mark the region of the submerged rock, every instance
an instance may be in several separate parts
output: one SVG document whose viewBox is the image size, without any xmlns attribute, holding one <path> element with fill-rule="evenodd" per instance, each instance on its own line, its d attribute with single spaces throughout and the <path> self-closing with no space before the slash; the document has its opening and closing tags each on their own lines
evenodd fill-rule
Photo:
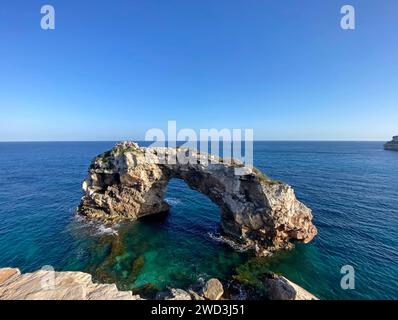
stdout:
<svg viewBox="0 0 398 320">
<path fill-rule="evenodd" d="M 387 150 L 398 151 L 398 136 L 394 136 L 391 141 L 388 142 L 384 144 L 384 149 Z"/>
<path fill-rule="evenodd" d="M 156 286 L 150 283 L 147 283 L 137 288 L 133 289 L 133 294 L 134 294 L 138 295 L 144 299 L 152 300 L 153 299 L 157 299 L 158 293 L 159 295 L 158 289 Z"/>
<path fill-rule="evenodd" d="M 87 177 L 83 183 L 84 195 L 77 211 L 86 217 L 111 223 L 123 220 L 134 220 L 144 216 L 163 212 L 169 210 L 169 205 L 163 198 L 169 179 L 176 178 L 184 180 L 189 187 L 206 195 L 221 208 L 221 232 L 241 247 L 252 249 L 260 256 L 266 255 L 275 250 L 292 247 L 292 241 L 310 242 L 318 232 L 312 222 L 312 214 L 310 209 L 296 199 L 293 189 L 288 185 L 278 181 L 271 180 L 257 169 L 243 166 L 235 161 L 224 161 L 208 154 L 199 153 L 190 149 L 168 148 L 143 148 L 132 142 L 124 142 L 116 145 L 113 149 L 98 156 L 93 160 Z"/>
</svg>

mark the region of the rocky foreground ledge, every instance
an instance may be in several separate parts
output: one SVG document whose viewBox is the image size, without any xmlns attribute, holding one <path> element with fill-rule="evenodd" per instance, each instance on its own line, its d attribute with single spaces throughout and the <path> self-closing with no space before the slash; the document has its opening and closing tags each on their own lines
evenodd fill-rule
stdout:
<svg viewBox="0 0 398 320">
<path fill-rule="evenodd" d="M 258 169 L 245 166 L 235 160 L 217 158 L 211 155 L 184 148 L 144 148 L 133 142 L 121 142 L 112 149 L 98 156 L 92 161 L 87 178 L 83 182 L 84 195 L 78 209 L 79 213 L 91 219 L 100 220 L 110 224 L 122 220 L 134 220 L 143 216 L 165 212 L 170 208 L 163 198 L 169 179 L 176 178 L 184 180 L 189 187 L 206 195 L 221 208 L 221 232 L 241 247 L 248 249 L 254 249 L 257 255 L 264 256 L 275 250 L 291 248 L 294 241 L 309 242 L 318 233 L 312 222 L 312 214 L 310 209 L 296 199 L 293 189 L 287 184 L 270 179 Z M 184 161 L 189 154 L 189 163 Z"/>
<path fill-rule="evenodd" d="M 119 291 L 115 284 L 101 284 L 93 283 L 91 275 L 83 272 L 57 272 L 44 270 L 40 270 L 32 273 L 21 274 L 20 269 L 10 268 L 4 268 L 0 270 L 0 300 L 145 300 L 138 295 L 133 295 L 132 291 Z M 225 286 L 217 279 L 211 279 L 202 285 L 192 287 L 187 290 L 170 288 L 167 292 L 162 292 L 157 295 L 156 300 L 221 300 L 258 299 L 281 300 L 318 300 L 316 297 L 304 289 L 285 278 L 271 273 L 265 280 L 267 288 L 267 296 L 261 297 L 252 292 L 251 289 L 235 283 L 229 283 Z"/>
<path fill-rule="evenodd" d="M 4 268 L 0 270 L 0 299 L 3 300 L 140 300 L 139 296 L 133 295 L 131 291 L 119 291 L 115 284 L 99 284 L 93 283 L 91 275 L 83 272 L 58 272 L 41 270 L 31 273 L 21 274 L 20 269 L 10 268 Z"/>
</svg>

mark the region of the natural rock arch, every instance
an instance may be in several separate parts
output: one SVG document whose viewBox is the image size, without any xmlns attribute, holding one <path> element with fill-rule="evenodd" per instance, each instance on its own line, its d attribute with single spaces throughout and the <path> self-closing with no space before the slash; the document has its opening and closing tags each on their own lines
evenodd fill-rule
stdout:
<svg viewBox="0 0 398 320">
<path fill-rule="evenodd" d="M 248 248 L 253 248 L 259 256 L 278 249 L 291 247 L 293 240 L 308 242 L 318 233 L 312 222 L 311 210 L 297 200 L 291 187 L 281 182 L 271 180 L 255 168 L 249 168 L 235 162 L 229 163 L 221 163 L 211 155 L 203 155 L 190 151 L 191 159 L 196 159 L 188 163 L 180 161 L 179 153 L 188 153 L 187 149 L 161 148 L 142 148 L 133 142 L 124 142 L 117 145 L 111 150 L 100 155 L 93 160 L 87 177 L 83 183 L 84 194 L 78 209 L 79 213 L 89 218 L 110 222 L 125 220 L 134 220 L 143 216 L 167 211 L 170 207 L 163 198 L 169 179 L 176 178 L 184 180 L 189 187 L 208 196 L 221 209 L 221 232 L 232 240 Z M 172 157 L 178 160 L 173 164 L 164 160 Z M 196 160 L 204 157 L 208 160 L 207 164 Z"/>
</svg>

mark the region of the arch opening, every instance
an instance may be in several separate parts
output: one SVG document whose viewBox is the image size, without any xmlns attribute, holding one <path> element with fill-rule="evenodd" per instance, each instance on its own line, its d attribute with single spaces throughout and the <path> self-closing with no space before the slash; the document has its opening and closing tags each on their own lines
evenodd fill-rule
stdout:
<svg viewBox="0 0 398 320">
<path fill-rule="evenodd" d="M 220 222 L 220 208 L 205 195 L 189 187 L 189 185 L 183 180 L 179 178 L 171 178 L 168 183 L 164 195 L 164 199 L 170 207 L 169 211 L 171 222 L 172 224 L 176 220 L 185 224 L 186 228 L 192 232 L 208 233 L 218 230 Z"/>
</svg>

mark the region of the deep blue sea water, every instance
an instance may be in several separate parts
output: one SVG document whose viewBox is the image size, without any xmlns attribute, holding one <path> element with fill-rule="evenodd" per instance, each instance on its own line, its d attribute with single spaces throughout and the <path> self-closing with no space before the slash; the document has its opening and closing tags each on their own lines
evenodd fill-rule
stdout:
<svg viewBox="0 0 398 320">
<path fill-rule="evenodd" d="M 57 270 L 80 270 L 92 273 L 98 281 L 118 283 L 118 287 L 135 289 L 149 284 L 160 290 L 168 286 L 184 287 L 202 278 L 216 277 L 226 280 L 242 272 L 254 276 L 268 270 L 279 272 L 320 297 L 331 299 L 398 299 L 398 152 L 384 151 L 381 142 L 254 142 L 254 164 L 272 178 L 282 180 L 293 186 L 299 199 L 312 209 L 319 234 L 309 245 L 297 245 L 293 251 L 279 253 L 269 258 L 254 258 L 250 254 L 237 252 L 209 236 L 218 229 L 219 209 L 204 196 L 188 188 L 182 181 L 172 180 L 168 186 L 167 199 L 173 207 L 168 215 L 145 219 L 111 229 L 76 218 L 75 211 L 81 196 L 81 184 L 92 158 L 113 146 L 114 142 L 58 142 L 54 143 L 0 143 L 0 267 L 10 266 L 18 267 L 25 272 L 36 270 L 44 265 L 51 265 Z M 340 286 L 340 267 L 348 264 L 355 268 L 355 290 L 343 290 Z"/>
</svg>

